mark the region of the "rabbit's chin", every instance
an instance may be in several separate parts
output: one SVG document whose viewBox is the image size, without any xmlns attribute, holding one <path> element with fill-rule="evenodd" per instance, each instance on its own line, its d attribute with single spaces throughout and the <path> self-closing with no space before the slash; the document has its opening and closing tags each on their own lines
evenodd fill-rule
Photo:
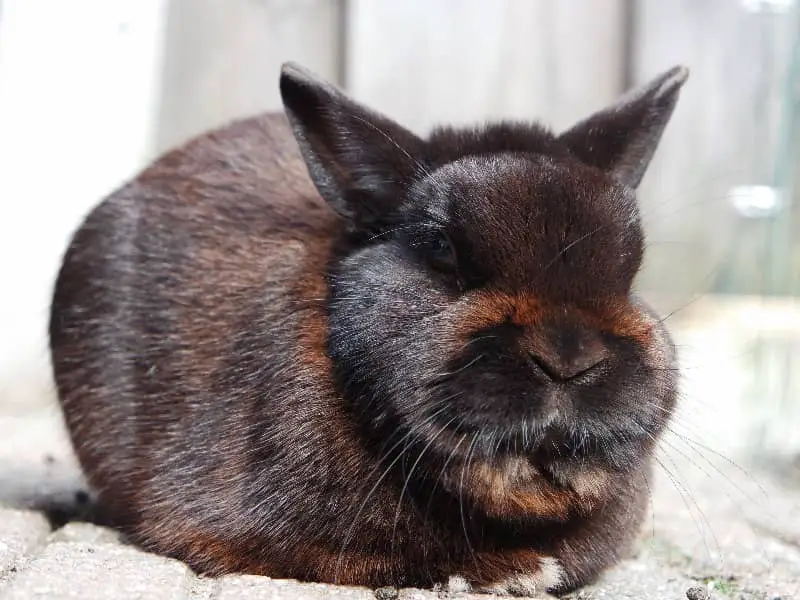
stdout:
<svg viewBox="0 0 800 600">
<path fill-rule="evenodd" d="M 491 461 L 479 458 L 454 465 L 441 477 L 441 485 L 454 496 L 470 499 L 473 507 L 491 518 L 504 520 L 511 519 L 527 519 L 565 521 L 577 514 L 588 514 L 610 497 L 615 487 L 615 480 L 622 475 L 613 471 L 601 464 L 568 462 L 537 465 L 530 457 L 509 455 L 495 458 Z"/>
</svg>

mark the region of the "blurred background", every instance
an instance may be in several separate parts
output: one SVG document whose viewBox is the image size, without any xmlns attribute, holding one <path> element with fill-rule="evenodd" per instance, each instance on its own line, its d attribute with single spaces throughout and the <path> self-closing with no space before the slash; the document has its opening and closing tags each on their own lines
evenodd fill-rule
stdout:
<svg viewBox="0 0 800 600">
<path fill-rule="evenodd" d="M 24 464 L 25 447 L 62 455 L 66 446 L 52 392 L 45 332 L 51 287 L 69 237 L 90 207 L 161 152 L 209 128 L 252 113 L 280 108 L 277 81 L 279 65 L 294 59 L 339 84 L 357 98 L 423 134 L 436 121 L 464 123 L 499 118 L 541 119 L 559 130 L 677 63 L 688 65 L 692 74 L 639 194 L 649 238 L 646 264 L 637 284 L 642 294 L 663 312 L 678 342 L 684 374 L 682 411 L 674 428 L 711 450 L 740 459 L 790 464 L 800 453 L 800 43 L 800 2 L 787 0 L 64 0 L 0 0 L 0 430 L 0 487 L 27 478 L 33 487 L 42 465 Z"/>
</svg>

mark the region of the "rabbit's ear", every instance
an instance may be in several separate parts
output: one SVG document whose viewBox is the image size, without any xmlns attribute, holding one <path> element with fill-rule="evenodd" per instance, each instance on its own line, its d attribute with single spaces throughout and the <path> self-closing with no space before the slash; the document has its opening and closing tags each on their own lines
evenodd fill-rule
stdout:
<svg viewBox="0 0 800 600">
<path fill-rule="evenodd" d="M 678 99 L 680 89 L 688 77 L 688 68 L 676 66 L 640 88 L 634 89 L 624 95 L 615 103 L 578 123 L 559 137 L 582 162 L 605 170 L 622 183 L 632 188 L 637 188 L 653 156 Z"/>
<path fill-rule="evenodd" d="M 340 215 L 365 227 L 378 220 L 401 201 L 408 186 L 423 170 L 419 159 L 424 144 L 419 138 L 388 118 L 358 104 L 334 86 L 294 63 L 285 63 L 282 68 L 280 79 L 280 91 L 286 113 L 310 175 L 320 194 Z"/>
</svg>

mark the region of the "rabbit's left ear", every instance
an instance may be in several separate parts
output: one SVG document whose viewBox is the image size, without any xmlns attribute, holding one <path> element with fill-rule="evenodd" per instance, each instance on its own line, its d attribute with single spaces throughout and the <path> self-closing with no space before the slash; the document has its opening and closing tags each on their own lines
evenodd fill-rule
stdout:
<svg viewBox="0 0 800 600">
<path fill-rule="evenodd" d="M 294 63 L 286 63 L 281 70 L 280 90 L 286 114 L 312 180 L 321 195 L 338 214 L 361 227 L 372 227 L 401 202 L 410 183 L 424 171 L 421 161 L 423 142 L 416 136 L 389 118 L 358 103 L 334 86 Z"/>
<path fill-rule="evenodd" d="M 689 76 L 688 68 L 676 66 L 640 88 L 631 90 L 613 104 L 577 124 L 559 136 L 582 162 L 606 171 L 620 182 L 632 188 L 637 188 L 653 156 L 678 99 L 680 89 Z"/>
</svg>

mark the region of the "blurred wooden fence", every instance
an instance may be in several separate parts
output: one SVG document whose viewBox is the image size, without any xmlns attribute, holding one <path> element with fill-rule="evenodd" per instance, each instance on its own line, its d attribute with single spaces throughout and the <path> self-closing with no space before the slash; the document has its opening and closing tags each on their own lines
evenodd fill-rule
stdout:
<svg viewBox="0 0 800 600">
<path fill-rule="evenodd" d="M 629 85 L 639 84 L 676 63 L 688 64 L 693 74 L 640 194 L 650 239 L 647 268 L 639 281 L 642 288 L 668 295 L 668 305 L 677 305 L 708 289 L 755 293 L 781 284 L 782 271 L 768 273 L 763 264 L 791 240 L 775 241 L 774 219 L 744 220 L 728 200 L 731 189 L 738 185 L 775 184 L 773 171 L 787 150 L 781 146 L 779 133 L 786 127 L 788 57 L 797 30 L 793 12 L 747 11 L 744 2 L 727 0 L 296 0 L 169 0 L 162 87 L 156 151 L 229 119 L 280 106 L 277 88 L 278 67 L 285 60 L 296 60 L 342 85 L 359 99 L 422 133 L 436 121 L 463 123 L 498 118 L 541 119 L 558 129 L 611 101 Z"/>
</svg>

